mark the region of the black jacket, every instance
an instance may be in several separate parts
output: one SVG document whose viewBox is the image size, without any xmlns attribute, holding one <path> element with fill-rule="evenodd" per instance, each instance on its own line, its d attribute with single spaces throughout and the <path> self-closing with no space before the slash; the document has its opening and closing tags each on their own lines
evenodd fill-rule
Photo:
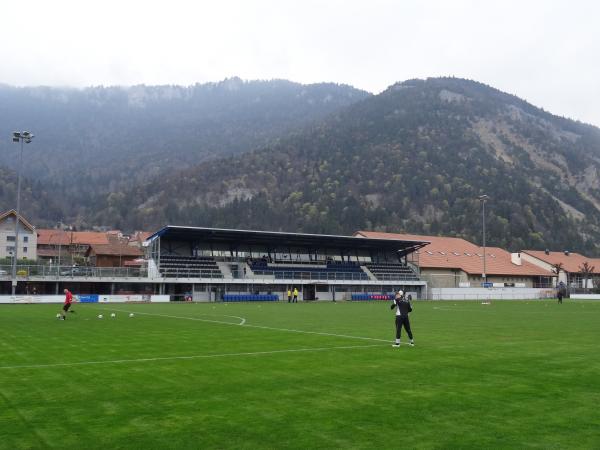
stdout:
<svg viewBox="0 0 600 450">
<path fill-rule="evenodd" d="M 412 307 L 410 303 L 410 302 L 403 297 L 403 298 L 399 299 L 395 299 L 393 303 L 392 304 L 390 309 L 398 308 L 400 311 L 400 315 L 406 317 L 408 317 L 409 312 L 412 312 Z"/>
</svg>

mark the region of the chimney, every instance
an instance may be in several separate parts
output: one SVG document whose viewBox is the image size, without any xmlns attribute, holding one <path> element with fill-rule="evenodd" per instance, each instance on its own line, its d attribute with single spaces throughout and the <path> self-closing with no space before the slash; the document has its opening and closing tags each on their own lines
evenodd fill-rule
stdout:
<svg viewBox="0 0 600 450">
<path fill-rule="evenodd" d="M 511 262 L 516 265 L 521 266 L 522 264 L 521 254 L 519 253 L 511 253 Z"/>
<path fill-rule="evenodd" d="M 551 254 L 550 253 L 549 249 L 545 249 L 545 254 L 547 255 Z"/>
</svg>

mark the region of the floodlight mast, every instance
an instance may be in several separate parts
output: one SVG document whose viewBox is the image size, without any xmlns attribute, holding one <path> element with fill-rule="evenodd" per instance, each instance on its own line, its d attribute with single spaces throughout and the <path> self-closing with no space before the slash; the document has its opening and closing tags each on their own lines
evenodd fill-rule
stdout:
<svg viewBox="0 0 600 450">
<path fill-rule="evenodd" d="M 478 197 L 481 203 L 482 207 L 482 233 L 483 255 L 483 268 L 482 275 L 483 283 L 487 283 L 486 264 L 486 242 L 485 219 L 485 204 L 489 197 L 488 195 L 483 194 Z"/>
<path fill-rule="evenodd" d="M 20 209 L 20 200 L 21 176 L 23 157 L 23 151 L 24 143 L 30 144 L 35 136 L 28 131 L 21 132 L 13 132 L 13 136 L 12 139 L 14 143 L 21 143 L 18 171 L 17 193 L 16 206 L 15 231 L 15 238 L 13 255 L 11 283 L 12 285 L 12 295 L 16 295 L 17 281 L 17 261 L 18 257 L 19 235 Z"/>
</svg>

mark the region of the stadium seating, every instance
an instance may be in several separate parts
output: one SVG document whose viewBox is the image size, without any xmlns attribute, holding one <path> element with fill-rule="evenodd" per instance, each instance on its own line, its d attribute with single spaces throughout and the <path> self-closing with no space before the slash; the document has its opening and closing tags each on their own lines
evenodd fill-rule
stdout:
<svg viewBox="0 0 600 450">
<path fill-rule="evenodd" d="M 251 262 L 252 272 L 256 275 L 272 275 L 276 279 L 296 279 L 319 280 L 369 280 L 368 276 L 357 263 L 349 262 L 336 262 L 330 261 L 317 264 L 304 263 L 297 266 L 289 263 L 283 264 L 269 263 L 264 260 L 255 260 Z"/>
<path fill-rule="evenodd" d="M 160 255 L 160 272 L 163 277 L 192 278 L 223 278 L 223 274 L 215 261 L 212 257 L 190 256 L 169 255 Z"/>
<path fill-rule="evenodd" d="M 379 280 L 418 280 L 418 278 L 414 271 L 409 266 L 399 263 L 395 263 L 381 262 L 379 263 L 367 263 L 365 265 L 374 276 Z"/>
</svg>

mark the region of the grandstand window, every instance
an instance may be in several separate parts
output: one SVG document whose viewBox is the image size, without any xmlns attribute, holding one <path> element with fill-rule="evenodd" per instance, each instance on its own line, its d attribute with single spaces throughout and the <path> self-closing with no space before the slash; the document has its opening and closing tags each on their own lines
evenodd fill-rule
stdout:
<svg viewBox="0 0 600 450">
<path fill-rule="evenodd" d="M 292 248 L 291 250 L 290 257 L 292 261 L 299 262 L 310 262 L 310 258 L 306 250 L 301 248 Z"/>
<path fill-rule="evenodd" d="M 290 253 L 290 249 L 286 247 L 279 247 L 274 250 L 275 258 L 275 260 L 280 261 L 290 261 L 291 259 Z"/>
<path fill-rule="evenodd" d="M 323 250 L 317 250 L 317 254 L 316 255 L 317 261 L 323 261 L 327 260 L 327 252 L 326 252 Z"/>
<path fill-rule="evenodd" d="M 447 254 L 445 252 L 441 251 L 439 251 L 440 254 L 445 256 Z"/>
<path fill-rule="evenodd" d="M 456 256 L 460 256 L 460 254 L 456 252 L 452 252 L 452 254 Z"/>
<path fill-rule="evenodd" d="M 467 252 L 463 253 L 467 256 L 471 256 L 473 255 Z"/>
<path fill-rule="evenodd" d="M 429 251 L 425 251 L 430 255 L 433 255 L 433 252 Z"/>
</svg>

